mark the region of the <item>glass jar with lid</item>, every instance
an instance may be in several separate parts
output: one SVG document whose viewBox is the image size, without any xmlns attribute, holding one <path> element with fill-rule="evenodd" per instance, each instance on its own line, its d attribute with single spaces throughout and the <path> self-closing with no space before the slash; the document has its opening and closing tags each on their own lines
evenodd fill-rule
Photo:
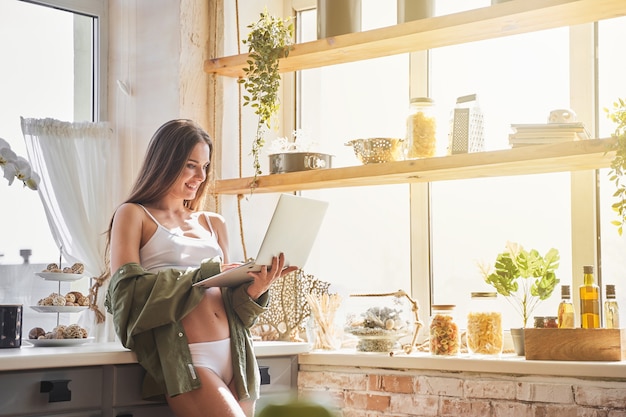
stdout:
<svg viewBox="0 0 626 417">
<path fill-rule="evenodd" d="M 534 316 L 533 321 L 534 319 L 534 323 L 533 327 L 536 328 L 545 328 L 546 318 L 543 316 Z"/>
<path fill-rule="evenodd" d="M 345 333 L 356 338 L 356 350 L 363 352 L 390 352 L 404 349 L 407 342 L 412 342 L 416 324 L 418 320 L 416 316 L 416 308 L 411 299 L 406 292 L 401 290 L 393 293 L 365 294 L 351 294 L 346 306 L 346 314 Z M 349 344 L 351 338 L 347 337 L 346 343 Z"/>
<path fill-rule="evenodd" d="M 411 99 L 409 113 L 407 120 L 406 145 L 406 159 L 414 159 L 435 156 L 437 147 L 436 133 L 437 129 L 434 102 L 431 98 L 425 97 L 419 97 Z"/>
<path fill-rule="evenodd" d="M 502 316 L 496 305 L 497 293 L 493 292 L 471 292 L 471 304 L 467 319 L 467 331 L 466 335 L 468 351 L 471 355 L 478 356 L 498 356 L 502 353 L 503 347 L 503 339 Z"/>
<path fill-rule="evenodd" d="M 455 305 L 433 305 L 429 329 L 429 350 L 432 355 L 443 356 L 449 356 L 458 355 L 460 350 L 460 338 L 458 325 L 456 324 Z"/>
<path fill-rule="evenodd" d="M 558 328 L 558 320 L 557 316 L 547 316 L 545 317 L 544 326 L 546 328 Z"/>
</svg>

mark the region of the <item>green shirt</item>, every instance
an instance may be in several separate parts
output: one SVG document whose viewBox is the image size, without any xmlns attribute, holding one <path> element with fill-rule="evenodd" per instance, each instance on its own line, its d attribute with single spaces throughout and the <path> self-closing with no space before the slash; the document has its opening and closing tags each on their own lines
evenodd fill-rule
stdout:
<svg viewBox="0 0 626 417">
<path fill-rule="evenodd" d="M 186 335 L 180 320 L 196 307 L 203 297 L 204 287 L 193 287 L 192 284 L 214 275 L 220 272 L 220 258 L 203 261 L 199 268 L 186 271 L 171 269 L 150 273 L 136 263 L 125 264 L 113 274 L 106 297 L 105 306 L 113 316 L 115 330 L 123 345 L 135 353 L 139 362 L 146 371 L 143 386 L 143 399 L 163 399 L 164 394 L 174 396 L 201 387 L 194 369 Z M 250 283 L 231 288 L 221 288 L 224 305 L 228 316 L 235 385 L 239 400 L 259 398 L 260 376 L 249 329 L 266 309 L 269 298 L 268 291 L 256 300 L 252 300 L 246 291 Z"/>
</svg>

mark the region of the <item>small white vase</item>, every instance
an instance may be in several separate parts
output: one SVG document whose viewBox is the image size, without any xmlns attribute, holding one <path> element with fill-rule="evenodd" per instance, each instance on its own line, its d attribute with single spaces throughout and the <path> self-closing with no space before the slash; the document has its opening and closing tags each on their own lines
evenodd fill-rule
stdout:
<svg viewBox="0 0 626 417">
<path fill-rule="evenodd" d="M 524 328 L 511 328 L 510 331 L 515 351 L 518 356 L 525 356 L 524 333 Z"/>
</svg>

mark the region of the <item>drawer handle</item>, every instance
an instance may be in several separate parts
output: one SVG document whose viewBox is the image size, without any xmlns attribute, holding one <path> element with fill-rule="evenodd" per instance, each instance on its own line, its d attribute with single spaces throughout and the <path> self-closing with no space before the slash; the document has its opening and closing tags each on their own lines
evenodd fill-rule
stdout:
<svg viewBox="0 0 626 417">
<path fill-rule="evenodd" d="M 40 389 L 40 393 L 49 393 L 49 398 L 48 402 L 58 402 L 71 401 L 71 392 L 68 387 L 68 385 L 71 380 L 52 380 L 48 381 L 41 381 Z"/>
<path fill-rule="evenodd" d="M 261 379 L 261 385 L 269 385 L 271 382 L 271 378 L 269 372 L 269 366 L 259 366 L 260 375 Z"/>
</svg>

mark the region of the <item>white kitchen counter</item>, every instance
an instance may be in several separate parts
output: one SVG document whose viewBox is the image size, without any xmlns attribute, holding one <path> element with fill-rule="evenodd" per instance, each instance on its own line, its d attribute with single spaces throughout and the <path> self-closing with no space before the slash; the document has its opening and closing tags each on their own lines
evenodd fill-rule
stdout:
<svg viewBox="0 0 626 417">
<path fill-rule="evenodd" d="M 83 345 L 66 347 L 35 347 L 24 342 L 21 348 L 12 348 L 0 349 L 0 372 L 7 371 L 69 367 L 127 364 L 137 363 L 135 355 L 118 343 L 87 343 Z M 284 342 L 255 342 L 254 346 L 256 357 L 290 356 L 309 351 L 308 343 Z"/>
</svg>

